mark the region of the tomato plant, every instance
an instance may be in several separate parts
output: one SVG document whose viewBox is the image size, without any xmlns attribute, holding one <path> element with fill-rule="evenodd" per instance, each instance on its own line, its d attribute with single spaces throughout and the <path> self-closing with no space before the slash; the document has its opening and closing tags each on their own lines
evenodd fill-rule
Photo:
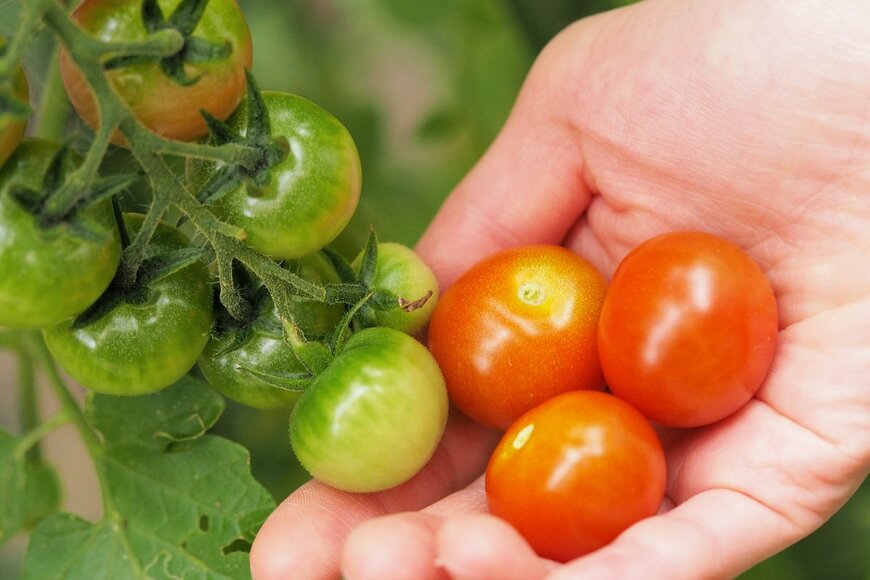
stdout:
<svg viewBox="0 0 870 580">
<path fill-rule="evenodd" d="M 174 27 L 171 15 L 182 4 L 182 0 L 161 0 L 155 3 L 160 14 L 169 16 L 166 22 L 145 23 L 142 0 L 84 0 L 74 9 L 73 18 L 84 30 L 103 41 L 143 41 L 153 28 L 175 27 L 185 34 L 185 45 L 178 54 L 164 60 L 142 59 L 125 62 L 125 67 L 109 71 L 108 76 L 112 85 L 142 123 L 153 132 L 171 139 L 190 140 L 206 135 L 207 126 L 199 110 L 204 110 L 223 120 L 236 109 L 245 92 L 245 69 L 252 66 L 252 43 L 244 15 L 235 0 L 210 0 L 197 22 L 180 22 Z M 61 54 L 61 73 L 71 101 L 79 115 L 94 129 L 99 125 L 100 115 L 90 87 L 68 52 L 64 49 Z"/>
<path fill-rule="evenodd" d="M 510 522 L 541 556 L 564 562 L 604 546 L 632 524 L 656 513 L 664 496 L 666 469 L 664 453 L 655 431 L 639 412 L 614 396 L 602 392 L 576 391 L 559 395 L 527 412 L 509 428 L 494 451 L 487 467 L 485 485 L 488 505 L 491 513 Z"/>
<path fill-rule="evenodd" d="M 45 140 L 25 139 L 0 171 L 0 326 L 40 328 L 53 325 L 77 315 L 91 305 L 109 285 L 118 265 L 120 254 L 120 240 L 110 201 L 106 200 L 77 213 L 68 221 L 57 224 L 42 224 L 38 212 L 42 187 L 60 147 Z M 60 172 L 69 169 L 75 163 L 69 155 L 61 161 Z"/>
<path fill-rule="evenodd" d="M 333 116 L 312 102 L 292 94 L 264 91 L 262 95 L 269 119 L 273 139 L 282 143 L 288 154 L 269 169 L 266 183 L 259 184 L 253 179 L 246 179 L 238 186 L 215 201 L 211 207 L 223 219 L 246 230 L 248 245 L 273 258 L 293 259 L 318 251 L 332 241 L 347 225 L 358 204 L 361 185 L 360 161 L 354 141 L 344 126 Z M 195 187 L 201 186 L 217 167 L 212 164 L 195 162 L 190 165 L 189 174 Z M 244 134 L 248 121 L 248 102 L 244 102 L 226 122 L 232 130 Z"/>
<path fill-rule="evenodd" d="M 473 419 L 491 426 L 505 428 L 526 411 L 557 394 L 574 389 L 599 389 L 603 384 L 596 343 L 597 321 L 606 290 L 605 279 L 586 260 L 562 247 L 536 245 L 510 249 L 494 255 L 477 264 L 444 293 L 435 309 L 429 329 L 429 347 L 443 371 L 452 402 Z"/>
<path fill-rule="evenodd" d="M 414 301 L 426 298 L 426 302 L 422 307 L 409 312 L 402 309 L 396 309 L 384 311 L 375 311 L 374 316 L 377 325 L 396 329 L 409 334 L 414 334 L 422 329 L 430 319 L 438 299 L 438 284 L 432 271 L 412 249 L 397 243 L 379 243 L 378 248 L 378 256 L 371 287 L 387 290 L 406 300 Z M 360 254 L 353 263 L 354 269 L 359 272 L 364 254 Z"/>
<path fill-rule="evenodd" d="M 194 366 L 208 339 L 213 320 L 212 308 L 212 290 L 207 269 L 203 263 L 195 262 L 155 280 L 137 285 L 130 289 L 110 290 L 80 319 L 69 321 L 45 330 L 44 337 L 51 354 L 70 376 L 94 392 L 118 395 L 139 395 L 157 391 L 170 385 L 182 377 Z M 167 224 L 160 224 L 151 241 L 153 251 L 166 253 L 189 247 L 190 242 L 183 233 Z M 127 214 L 124 219 L 128 230 L 133 236 L 142 225 L 143 216 Z M 147 268 L 139 277 L 146 278 Z"/>
<path fill-rule="evenodd" d="M 351 336 L 332 362 L 306 390 L 294 408 L 290 423 L 290 438 L 293 449 L 303 466 L 316 478 L 334 487 L 348 491 L 370 492 L 391 488 L 409 479 L 429 460 L 436 448 L 446 424 L 448 401 L 443 379 L 437 364 L 425 347 L 404 333 L 388 328 L 367 328 Z"/>
<path fill-rule="evenodd" d="M 613 392 L 636 407 L 650 419 L 670 426 L 691 427 L 712 423 L 734 412 L 746 403 L 762 384 L 774 356 L 778 330 L 777 304 L 770 284 L 761 268 L 739 247 L 714 235 L 698 232 L 669 233 L 649 240 L 628 254 L 616 270 L 602 311 L 598 337 L 602 365 L 608 384 Z"/>
</svg>

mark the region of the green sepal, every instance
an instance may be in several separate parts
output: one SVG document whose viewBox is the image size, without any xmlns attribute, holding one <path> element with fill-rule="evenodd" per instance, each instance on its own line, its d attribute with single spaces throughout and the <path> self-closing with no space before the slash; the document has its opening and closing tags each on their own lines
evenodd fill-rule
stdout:
<svg viewBox="0 0 870 580">
<path fill-rule="evenodd" d="M 367 288 L 371 288 L 374 282 L 377 271 L 378 249 L 378 242 L 376 232 L 372 226 L 362 257 L 357 281 L 362 284 Z"/>
<path fill-rule="evenodd" d="M 219 42 L 214 42 L 197 37 L 188 38 L 180 55 L 184 62 L 192 64 L 197 64 L 206 63 L 226 58 L 230 56 L 232 52 L 232 46 L 229 41 Z"/>
<path fill-rule="evenodd" d="M 203 73 L 193 76 L 188 76 L 185 63 L 181 53 L 178 54 L 160 59 L 160 67 L 164 74 L 176 83 L 182 86 L 190 86 L 201 80 Z"/>
<path fill-rule="evenodd" d="M 305 390 L 315 378 L 309 373 L 273 373 L 265 372 L 242 364 L 238 364 L 237 368 L 255 377 L 270 386 L 284 391 L 301 392 Z"/>
<path fill-rule="evenodd" d="M 199 22 L 206 9 L 209 0 L 182 0 L 175 9 L 168 20 L 168 24 L 179 31 L 186 37 L 192 34 Z"/>
<path fill-rule="evenodd" d="M 210 137 L 215 144 L 221 145 L 233 142 L 244 142 L 243 138 L 224 122 L 219 119 L 205 109 L 200 109 L 200 113 L 204 120 L 208 129 Z"/>
<path fill-rule="evenodd" d="M 161 8 L 156 0 L 143 0 L 141 11 L 142 20 L 147 33 L 152 34 L 167 27 L 167 23 Z"/>
<path fill-rule="evenodd" d="M 328 248 L 323 248 L 321 251 L 325 257 L 327 257 L 335 269 L 341 281 L 346 284 L 355 284 L 357 280 L 357 275 L 350 263 L 340 254 Z"/>
<path fill-rule="evenodd" d="M 209 179 L 201 188 L 196 195 L 200 202 L 207 204 L 214 202 L 220 199 L 237 188 L 243 181 L 245 177 L 242 171 L 238 166 L 232 165 L 226 165 L 221 167 L 211 175 Z"/>
</svg>

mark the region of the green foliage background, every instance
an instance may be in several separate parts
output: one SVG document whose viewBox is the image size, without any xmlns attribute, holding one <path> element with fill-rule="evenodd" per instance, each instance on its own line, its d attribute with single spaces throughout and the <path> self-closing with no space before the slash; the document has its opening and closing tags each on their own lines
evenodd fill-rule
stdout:
<svg viewBox="0 0 870 580">
<path fill-rule="evenodd" d="M 291 91 L 311 99 L 336 115 L 354 134 L 362 158 L 364 181 L 362 202 L 353 222 L 335 245 L 347 255 L 354 255 L 362 245 L 370 224 L 375 226 L 382 240 L 414 244 L 452 187 L 481 155 L 502 125 L 535 55 L 551 37 L 570 22 L 593 13 L 631 3 L 624 0 L 443 0 L 436 2 L 410 0 L 241 0 L 254 38 L 254 73 L 263 89 Z M 744 575 L 747 579 L 870 579 L 870 485 L 865 483 L 849 504 L 818 532 Z M 290 453 L 286 437 L 287 417 L 284 413 L 265 414 L 231 404 L 215 430 L 251 448 L 254 473 L 279 500 L 307 478 Z M 0 551 L 0 578 L 17 578 L 20 555 Z M 13 7 L 9 0 L 0 0 L 0 32 L 9 32 Z M 33 82 L 35 69 L 44 68 L 45 54 L 36 53 L 27 64 Z"/>
</svg>

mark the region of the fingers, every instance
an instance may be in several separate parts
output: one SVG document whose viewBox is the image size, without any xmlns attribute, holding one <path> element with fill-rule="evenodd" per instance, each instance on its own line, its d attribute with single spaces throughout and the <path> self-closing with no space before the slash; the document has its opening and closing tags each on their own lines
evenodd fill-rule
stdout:
<svg viewBox="0 0 870 580">
<path fill-rule="evenodd" d="M 553 564 L 539 558 L 525 541 L 505 522 L 487 514 L 473 514 L 449 519 L 442 526 L 437 536 L 438 564 L 449 572 L 451 578 L 459 580 L 499 579 L 504 580 L 533 580 L 546 577 Z"/>
<path fill-rule="evenodd" d="M 533 243 L 560 243 L 590 201 L 590 189 L 585 181 L 580 134 L 566 118 L 571 111 L 570 99 L 563 78 L 563 61 L 578 49 L 573 40 L 570 47 L 563 43 L 553 43 L 539 58 L 528 77 L 507 123 L 488 151 L 449 197 L 416 248 L 432 268 L 443 286 L 448 286 L 471 265 L 493 252 L 512 246 Z"/>
<path fill-rule="evenodd" d="M 792 537 L 792 541 L 797 539 L 794 526 L 785 518 L 742 493 L 725 489 L 719 489 L 702 493 L 667 513 L 644 520 L 629 528 L 611 544 L 589 555 L 567 565 L 551 576 L 552 580 L 630 578 L 666 578 L 676 580 L 684 579 L 733 577 L 774 551 L 770 538 Z"/>
<path fill-rule="evenodd" d="M 364 523 L 355 529 L 349 537 L 345 546 L 342 569 L 343 576 L 351 580 L 382 580 L 386 578 L 405 578 L 419 580 L 446 580 L 450 578 L 444 569 L 436 565 L 436 535 L 442 521 L 440 517 L 422 513 L 409 512 L 380 518 Z"/>
<path fill-rule="evenodd" d="M 334 578 L 339 575 L 342 549 L 345 539 L 354 527 L 371 518 L 390 513 L 420 509 L 465 486 L 482 472 L 489 454 L 498 437 L 497 433 L 473 422 L 458 413 L 453 413 L 439 447 L 429 464 L 411 480 L 394 489 L 372 494 L 355 494 L 338 491 L 315 481 L 302 486 L 280 505 L 261 528 L 251 549 L 251 567 L 254 578 L 261 580 L 296 578 Z"/>
</svg>

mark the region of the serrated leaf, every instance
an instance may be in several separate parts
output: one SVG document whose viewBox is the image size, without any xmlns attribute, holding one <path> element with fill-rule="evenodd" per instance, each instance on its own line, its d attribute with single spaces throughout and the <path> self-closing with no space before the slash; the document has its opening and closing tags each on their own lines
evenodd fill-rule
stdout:
<svg viewBox="0 0 870 580">
<path fill-rule="evenodd" d="M 57 510 L 59 501 L 59 487 L 57 475 L 54 469 L 40 462 L 29 458 L 23 453 L 18 452 L 18 439 L 0 428 L 0 491 L 0 545 L 21 530 L 33 525 L 43 517 Z"/>
<path fill-rule="evenodd" d="M 248 451 L 227 439 L 203 434 L 218 419 L 224 406 L 221 397 L 200 381 L 187 377 L 172 387 L 154 395 L 135 397 L 90 396 L 86 409 L 87 420 L 104 438 L 102 463 L 111 508 L 103 519 L 93 524 L 66 513 L 46 519 L 34 530 L 24 564 L 24 578 L 38 580 L 57 579 L 174 578 L 233 579 L 250 577 L 247 549 L 254 533 L 274 505 L 272 498 L 251 476 Z"/>
</svg>

